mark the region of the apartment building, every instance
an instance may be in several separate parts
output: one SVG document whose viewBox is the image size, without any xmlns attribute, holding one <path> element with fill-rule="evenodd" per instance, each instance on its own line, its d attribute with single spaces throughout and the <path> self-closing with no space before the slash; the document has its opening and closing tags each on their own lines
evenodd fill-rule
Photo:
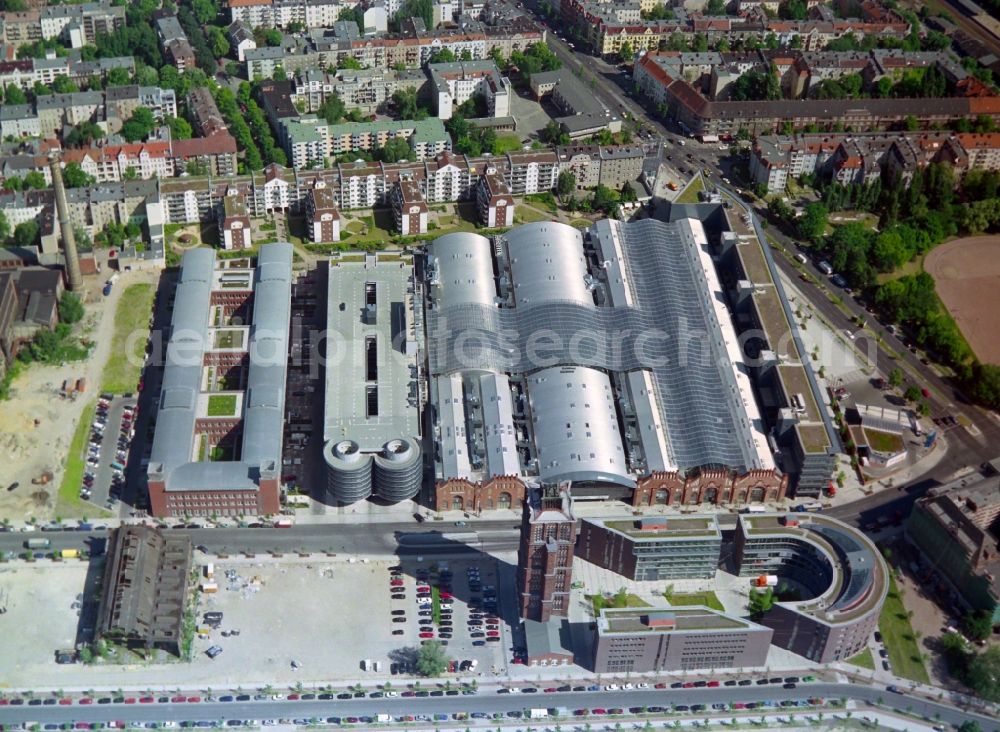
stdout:
<svg viewBox="0 0 1000 732">
<path fill-rule="evenodd" d="M 311 241 L 318 243 L 330 243 L 339 241 L 341 234 L 340 230 L 341 218 L 335 202 L 332 190 L 323 182 L 319 180 L 306 197 L 305 216 L 309 231 Z"/>
<path fill-rule="evenodd" d="M 84 172 L 94 177 L 98 183 L 121 181 L 132 177 L 144 179 L 153 178 L 165 178 L 174 175 L 174 167 L 169 142 L 151 142 L 64 150 L 62 158 L 63 164 L 78 163 Z"/>
<path fill-rule="evenodd" d="M 356 2 L 340 2 L 336 0 L 229 0 L 226 5 L 229 9 L 231 22 L 240 21 L 251 27 L 286 28 L 293 24 L 299 24 L 306 28 L 323 28 L 333 26 L 338 20 L 342 9 L 356 7 Z"/>
<path fill-rule="evenodd" d="M 428 227 L 428 207 L 419 186 L 412 180 L 398 180 L 392 188 L 389 198 L 397 232 L 403 236 L 407 236 L 427 233 Z"/>
<path fill-rule="evenodd" d="M 3 87 L 16 86 L 29 91 L 36 84 L 52 85 L 58 77 L 66 77 L 75 81 L 83 81 L 95 76 L 104 79 L 108 71 L 114 68 L 122 68 L 130 73 L 134 72 L 134 59 L 130 57 L 118 57 L 86 62 L 72 56 L 37 59 L 23 59 L 0 62 L 0 83 Z"/>
<path fill-rule="evenodd" d="M 195 130 L 201 137 L 209 137 L 215 134 L 228 131 L 226 123 L 210 91 L 205 87 L 194 87 L 189 93 L 187 99 L 187 109 Z"/>
<path fill-rule="evenodd" d="M 411 120 L 394 121 L 389 120 L 331 125 L 314 117 L 298 119 L 284 119 L 280 134 L 294 168 L 304 168 L 320 166 L 333 157 L 360 150 L 374 150 L 385 146 L 391 138 L 403 139 L 408 142 L 416 160 L 423 160 L 451 149 L 451 140 L 440 119 L 432 118 L 417 121 Z"/>
<path fill-rule="evenodd" d="M 967 607 L 989 613 L 994 624 L 1000 622 L 1000 559 L 994 527 L 996 519 L 1000 514 L 1000 477 L 994 474 L 984 477 L 976 476 L 933 488 L 917 502 L 906 523 L 905 534 L 927 559 L 927 564 L 934 569 L 940 582 L 953 588 Z"/>
<path fill-rule="evenodd" d="M 479 187 L 477 194 L 477 207 L 481 224 L 489 228 L 504 227 L 512 227 L 514 221 L 515 203 L 510 191 L 510 187 L 501 175 L 494 170 L 490 169 L 480 177 Z"/>
<path fill-rule="evenodd" d="M 427 85 L 427 77 L 422 71 L 411 69 L 398 70 L 392 69 L 363 69 L 359 70 L 341 69 L 334 73 L 326 72 L 320 69 L 300 69 L 293 79 L 292 102 L 305 113 L 317 112 L 330 94 L 336 93 L 348 110 L 357 109 L 369 115 L 383 109 L 397 91 L 406 90 L 419 92 Z"/>
<path fill-rule="evenodd" d="M 73 5 L 52 5 L 39 9 L 3 12 L 1 26 L 3 42 L 15 47 L 40 40 L 60 39 L 73 48 L 94 44 L 98 33 L 110 33 L 125 25 L 125 7 L 113 5 L 109 2 L 90 2 Z"/>
<path fill-rule="evenodd" d="M 165 58 L 181 72 L 196 66 L 196 61 L 193 49 L 176 15 L 163 13 L 156 18 L 155 25 L 163 47 Z"/>
<path fill-rule="evenodd" d="M 814 173 L 825 179 L 847 184 L 869 183 L 884 176 L 886 180 L 908 183 L 916 170 L 934 162 L 946 162 L 956 170 L 958 184 L 962 174 L 973 169 L 1000 170 L 1000 133 L 901 132 L 881 133 L 770 135 L 758 137 L 751 152 L 750 172 L 755 183 L 764 185 L 771 193 L 785 190 L 788 180 Z"/>
<path fill-rule="evenodd" d="M 251 248 L 251 225 L 246 204 L 241 194 L 233 188 L 222 199 L 218 214 L 219 237 L 221 246 L 226 250 L 239 250 Z"/>
<path fill-rule="evenodd" d="M 486 101 L 489 117 L 509 117 L 512 91 L 510 80 L 503 76 L 492 60 L 429 64 L 427 68 L 438 117 L 443 120 L 450 119 L 454 109 L 475 96 L 482 96 Z"/>
<path fill-rule="evenodd" d="M 1000 122 L 1000 98 L 991 96 L 938 98 L 934 99 L 882 98 L 848 99 L 801 99 L 766 101 L 711 101 L 686 80 L 674 78 L 655 61 L 657 54 L 647 53 L 636 65 L 634 77 L 639 90 L 667 109 L 671 117 L 690 134 L 736 135 L 742 131 L 757 136 L 775 133 L 787 124 L 798 130 L 808 125 L 829 128 L 844 126 L 856 131 L 887 129 L 901 125 L 908 119 L 914 119 L 924 127 L 950 126 L 961 119 L 983 115 Z"/>
<path fill-rule="evenodd" d="M 457 58 L 467 54 L 473 60 L 489 59 L 494 52 L 505 60 L 515 51 L 524 51 L 534 43 L 544 42 L 547 33 L 525 18 L 491 25 L 473 20 L 464 23 L 462 29 L 446 28 L 423 30 L 406 29 L 398 34 L 382 34 L 361 38 L 337 38 L 335 28 L 287 38 L 282 47 L 250 49 L 245 54 L 248 77 L 272 78 L 279 65 L 290 76 L 301 69 L 338 67 L 344 59 L 350 57 L 367 69 L 415 69 L 425 65 L 433 54 L 442 49 L 450 50 Z"/>
<path fill-rule="evenodd" d="M 116 133 L 138 107 L 148 107 L 156 118 L 161 121 L 167 116 L 177 116 L 175 93 L 169 88 L 130 86 L 112 87 L 105 91 L 91 91 L 44 95 L 36 98 L 33 113 L 24 105 L 14 105 L 15 109 L 8 110 L 3 119 L 11 129 L 17 123 L 13 116 L 20 114 L 26 115 L 23 119 L 27 120 L 21 127 L 22 131 L 36 129 L 36 122 L 30 121 L 32 113 L 37 119 L 38 134 L 43 137 L 51 137 L 61 132 L 64 127 L 76 126 L 83 122 L 95 122 L 111 133 Z"/>
<path fill-rule="evenodd" d="M 227 28 L 227 34 L 230 44 L 231 49 L 236 51 L 238 61 L 244 63 L 246 51 L 257 48 L 255 37 L 251 26 L 241 20 L 236 20 Z"/>
</svg>

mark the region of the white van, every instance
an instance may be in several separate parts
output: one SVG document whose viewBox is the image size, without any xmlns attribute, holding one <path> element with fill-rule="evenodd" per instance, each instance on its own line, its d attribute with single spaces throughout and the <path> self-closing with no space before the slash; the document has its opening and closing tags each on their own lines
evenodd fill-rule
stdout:
<svg viewBox="0 0 1000 732">
<path fill-rule="evenodd" d="M 801 263 L 806 264 L 808 263 L 808 259 L 805 254 L 801 253 L 795 254 L 795 259 Z"/>
</svg>

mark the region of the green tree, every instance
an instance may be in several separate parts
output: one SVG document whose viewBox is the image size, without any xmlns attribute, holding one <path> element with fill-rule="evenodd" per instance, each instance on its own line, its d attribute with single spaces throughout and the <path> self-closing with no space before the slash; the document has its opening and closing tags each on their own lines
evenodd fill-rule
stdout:
<svg viewBox="0 0 1000 732">
<path fill-rule="evenodd" d="M 818 202 L 814 202 L 806 205 L 801 217 L 797 221 L 797 227 L 799 236 L 814 243 L 818 242 L 825 232 L 828 214 L 828 208 L 823 204 Z"/>
<path fill-rule="evenodd" d="M 170 117 L 168 116 L 165 121 L 170 130 L 172 139 L 177 140 L 182 140 L 191 139 L 193 132 L 192 127 L 188 121 L 182 117 Z"/>
<path fill-rule="evenodd" d="M 904 375 L 902 370 L 898 367 L 892 369 L 889 374 L 888 380 L 890 385 L 895 388 L 901 387 L 904 382 Z"/>
<path fill-rule="evenodd" d="M 64 323 L 72 324 L 80 321 L 84 314 L 84 309 L 79 296 L 71 292 L 64 292 L 58 304 L 58 310 L 59 320 Z"/>
<path fill-rule="evenodd" d="M 220 28 L 216 26 L 208 26 L 206 29 L 206 38 L 213 53 L 220 58 L 226 56 L 230 50 L 230 44 L 224 31 Z"/>
<path fill-rule="evenodd" d="M 593 209 L 602 211 L 609 215 L 613 212 L 615 207 L 619 202 L 619 195 L 611 189 L 601 184 L 595 188 L 591 202 Z"/>
<path fill-rule="evenodd" d="M 109 70 L 105 79 L 105 87 L 117 87 L 129 85 L 132 81 L 128 72 L 125 68 L 117 67 Z"/>
<path fill-rule="evenodd" d="M 984 640 L 990 637 L 993 627 L 991 614 L 987 611 L 980 609 L 965 615 L 962 620 L 963 626 L 968 634 L 973 638 L 977 640 Z"/>
<path fill-rule="evenodd" d="M 773 607 L 774 597 L 773 588 L 768 587 L 762 590 L 751 588 L 749 595 L 749 611 L 752 618 L 759 618 Z"/>
<path fill-rule="evenodd" d="M 206 25 L 215 21 L 218 15 L 219 10 L 215 3 L 210 0 L 190 0 L 190 6 L 195 17 L 201 25 Z"/>
<path fill-rule="evenodd" d="M 61 94 L 79 92 L 79 87 L 67 76 L 58 76 L 53 81 L 52 87 L 55 92 Z"/>
<path fill-rule="evenodd" d="M 32 170 L 27 173 L 24 177 L 24 185 L 37 190 L 41 190 L 48 187 L 44 176 L 40 171 Z"/>
<path fill-rule="evenodd" d="M 15 227 L 13 235 L 13 242 L 15 246 L 22 247 L 30 247 L 34 246 L 38 243 L 40 230 L 39 226 L 33 219 L 19 224 Z"/>
<path fill-rule="evenodd" d="M 396 108 L 398 116 L 402 119 L 422 119 L 427 117 L 427 112 L 419 106 L 416 89 L 412 88 L 404 88 L 395 92 L 392 96 L 392 100 Z"/>
<path fill-rule="evenodd" d="M 957 732 L 982 732 L 981 727 L 977 721 L 973 720 L 969 720 L 964 722 L 957 728 Z"/>
<path fill-rule="evenodd" d="M 105 134 L 102 128 L 92 121 L 87 120 L 70 129 L 65 138 L 66 145 L 70 147 L 81 147 L 89 145 L 95 141 L 103 138 Z"/>
<path fill-rule="evenodd" d="M 454 62 L 457 60 L 455 55 L 449 48 L 440 48 L 432 52 L 428 59 L 428 63 L 447 63 Z"/>
<path fill-rule="evenodd" d="M 383 162 L 392 163 L 408 159 L 412 157 L 412 151 L 407 141 L 401 138 L 393 138 L 380 150 L 378 156 Z"/>
<path fill-rule="evenodd" d="M 779 17 L 784 19 L 797 20 L 805 20 L 807 16 L 807 6 L 805 0 L 787 0 L 779 5 Z"/>
<path fill-rule="evenodd" d="M 433 641 L 421 646 L 418 652 L 416 665 L 418 673 L 426 677 L 436 677 L 441 675 L 448 667 L 448 659 L 444 647 L 438 641 Z"/>
<path fill-rule="evenodd" d="M 726 5 L 725 0 L 708 0 L 704 10 L 704 14 L 711 16 L 720 16 L 726 14 Z"/>
<path fill-rule="evenodd" d="M 627 40 L 621 44 L 618 55 L 620 61 L 627 63 L 631 63 L 635 53 L 631 45 Z"/>
<path fill-rule="evenodd" d="M 989 701 L 995 702 L 1000 700 L 1000 648 L 991 647 L 982 653 L 975 656 L 969 663 L 965 679 L 967 684 L 980 696 Z"/>
<path fill-rule="evenodd" d="M 142 107 L 138 107 L 124 124 L 121 129 L 121 135 L 129 142 L 138 142 L 146 139 L 156 125 L 155 119 L 152 113 L 148 108 Z"/>
<path fill-rule="evenodd" d="M 5 86 L 4 97 L 6 104 L 10 105 L 23 104 L 27 104 L 27 97 L 24 92 L 19 86 L 13 84 L 9 84 Z"/>
<path fill-rule="evenodd" d="M 79 163 L 72 162 L 65 165 L 63 171 L 63 178 L 67 188 L 79 188 L 93 185 L 96 181 L 95 177 L 83 171 Z"/>
<path fill-rule="evenodd" d="M 0 209 L 0 244 L 4 243 L 11 236 L 11 229 L 9 221 L 5 213 Z"/>
<path fill-rule="evenodd" d="M 572 194 L 576 188 L 576 175 L 570 170 L 564 170 L 559 173 L 557 180 L 557 193 L 561 199 Z"/>
<path fill-rule="evenodd" d="M 332 92 L 324 100 L 318 111 L 319 115 L 325 119 L 330 124 L 336 124 L 344 117 L 345 107 L 340 97 L 336 92 Z"/>
<path fill-rule="evenodd" d="M 364 68 L 363 64 L 356 58 L 349 56 L 344 56 L 338 63 L 338 69 L 347 70 L 359 70 Z"/>
</svg>

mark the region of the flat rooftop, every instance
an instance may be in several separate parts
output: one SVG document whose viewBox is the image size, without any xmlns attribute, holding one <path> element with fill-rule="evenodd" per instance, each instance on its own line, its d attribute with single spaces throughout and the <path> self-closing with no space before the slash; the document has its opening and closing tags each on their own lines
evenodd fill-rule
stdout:
<svg viewBox="0 0 1000 732">
<path fill-rule="evenodd" d="M 826 555 L 833 568 L 833 579 L 829 588 L 816 597 L 804 601 L 780 603 L 796 611 L 832 625 L 851 621 L 882 604 L 888 589 L 886 567 L 877 549 L 863 533 L 841 522 L 816 514 L 741 514 L 738 519 L 750 541 L 768 536 L 781 537 L 795 537 L 814 546 Z M 791 518 L 798 525 L 786 525 L 783 520 Z"/>
<path fill-rule="evenodd" d="M 802 395 L 804 412 L 803 421 L 820 422 L 821 416 L 803 367 L 799 365 L 782 365 L 778 367 L 780 376 L 788 395 Z"/>
<path fill-rule="evenodd" d="M 746 276 L 753 284 L 772 284 L 772 279 L 768 267 L 755 236 L 752 240 L 741 239 L 736 246 Z"/>
<path fill-rule="evenodd" d="M 598 620 L 598 630 L 601 635 L 620 634 L 713 631 L 745 629 L 756 627 L 754 623 L 701 606 L 688 606 L 676 608 L 623 608 L 603 609 Z M 651 617 L 656 618 L 672 619 L 674 623 L 665 625 L 650 625 L 647 619 Z"/>
<path fill-rule="evenodd" d="M 800 424 L 795 427 L 800 436 L 800 440 L 804 450 L 808 453 L 826 453 L 831 444 L 830 440 L 825 427 L 821 422 L 816 424 Z"/>
<path fill-rule="evenodd" d="M 412 259 L 395 254 L 368 254 L 360 260 L 332 259 L 329 268 L 327 316 L 327 358 L 325 396 L 324 441 L 349 439 L 357 442 L 363 452 L 378 451 L 389 440 L 419 435 L 417 362 L 415 345 L 417 337 L 414 320 Z M 407 356 L 407 343 L 413 344 Z"/>
<path fill-rule="evenodd" d="M 647 517 L 646 521 L 657 526 L 653 528 L 641 528 L 642 518 L 604 519 L 606 520 L 590 519 L 586 520 L 636 539 L 658 539 L 703 537 L 708 538 L 720 538 L 721 534 L 715 517 L 707 516 L 694 516 L 690 517 Z"/>
<path fill-rule="evenodd" d="M 776 354 L 784 360 L 798 361 L 799 357 L 792 337 L 790 328 L 779 298 L 772 286 L 758 289 L 753 296 L 760 320 L 766 334 L 768 343 Z"/>
</svg>

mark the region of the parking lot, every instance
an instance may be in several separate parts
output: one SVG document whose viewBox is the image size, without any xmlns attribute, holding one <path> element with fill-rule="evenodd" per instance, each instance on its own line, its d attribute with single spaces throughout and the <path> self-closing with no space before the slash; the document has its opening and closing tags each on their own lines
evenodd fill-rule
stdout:
<svg viewBox="0 0 1000 732">
<path fill-rule="evenodd" d="M 421 640 L 447 641 L 447 654 L 458 662 L 476 660 L 476 670 L 467 669 L 464 677 L 502 666 L 511 635 L 507 623 L 488 622 L 496 600 L 489 602 L 488 586 L 496 586 L 494 560 L 486 558 L 479 562 L 449 562 L 445 572 L 451 571 L 452 591 L 442 590 L 444 575 L 431 573 L 429 563 L 353 562 L 337 559 L 316 561 L 295 557 L 265 564 L 248 560 L 214 562 L 219 593 L 199 595 L 198 617 L 201 622 L 206 612 L 222 612 L 220 625 L 195 641 L 193 663 L 188 666 L 188 678 L 221 685 L 225 679 L 241 679 L 243 684 L 278 682 L 327 682 L 371 677 L 372 682 L 390 676 L 393 663 L 398 671 L 414 661 Z M 425 591 L 418 592 L 418 577 L 426 577 L 428 589 L 434 576 L 439 592 L 453 597 L 440 597 L 438 623 Z M 480 592 L 471 592 L 469 566 L 478 566 Z M 363 661 L 379 662 L 380 672 L 362 670 Z M 222 648 L 213 660 L 205 654 L 213 645 Z M 471 607 L 462 599 L 467 593 L 476 598 Z M 497 641 L 486 641 L 486 632 L 496 633 Z M 245 669 L 254 668 L 253 679 L 245 679 Z M 403 572 L 390 572 L 390 567 L 402 567 Z"/>
<path fill-rule="evenodd" d="M 134 422 L 136 415 L 136 399 L 131 395 L 119 397 L 103 393 L 99 398 L 87 446 L 86 469 L 80 489 L 80 498 L 100 507 L 115 508 L 120 499 L 125 480 L 125 467 L 128 463 L 134 432 Z"/>
<path fill-rule="evenodd" d="M 505 580 L 499 573 L 499 563 L 490 556 L 477 561 L 420 562 L 406 561 L 388 568 L 386 592 L 391 599 L 392 635 L 408 641 L 414 649 L 419 643 L 437 641 L 445 645 L 449 656 L 454 660 L 453 673 L 472 673 L 495 672 L 500 668 L 511 644 L 511 630 L 498 601 L 498 589 Z M 392 655 L 396 670 L 406 670 L 411 660 L 405 653 Z"/>
</svg>

